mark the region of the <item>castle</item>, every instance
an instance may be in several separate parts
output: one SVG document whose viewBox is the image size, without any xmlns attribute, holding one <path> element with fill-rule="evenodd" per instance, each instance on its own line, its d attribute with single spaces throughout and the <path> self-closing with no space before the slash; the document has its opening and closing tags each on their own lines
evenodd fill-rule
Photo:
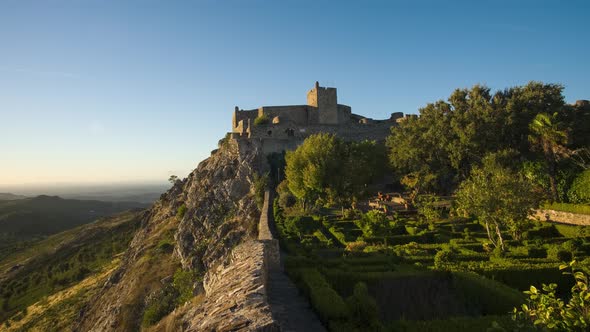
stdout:
<svg viewBox="0 0 590 332">
<path fill-rule="evenodd" d="M 231 139 L 241 140 L 246 139 L 260 141 L 264 153 L 280 152 L 295 149 L 309 135 L 322 132 L 332 133 L 346 140 L 362 140 L 367 139 L 381 141 L 390 133 L 390 128 L 405 118 L 402 112 L 392 113 L 390 118 L 385 120 L 375 120 L 351 113 L 351 106 L 337 104 L 337 89 L 330 87 L 321 87 L 317 81 L 314 87 L 307 94 L 307 105 L 275 106 L 263 106 L 257 109 L 249 110 L 242 110 L 236 107 L 233 113 Z"/>
</svg>

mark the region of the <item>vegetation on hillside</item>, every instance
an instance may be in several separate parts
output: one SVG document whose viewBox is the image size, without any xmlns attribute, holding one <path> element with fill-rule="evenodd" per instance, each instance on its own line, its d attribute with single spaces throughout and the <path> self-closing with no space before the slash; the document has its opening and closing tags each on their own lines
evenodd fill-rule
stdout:
<svg viewBox="0 0 590 332">
<path fill-rule="evenodd" d="M 16 320 L 27 315 L 27 307 L 49 296 L 76 285 L 88 277 L 103 272 L 105 268 L 111 265 L 116 256 L 126 250 L 127 246 L 139 224 L 138 213 L 129 212 L 75 228 L 71 230 L 51 236 L 19 252 L 15 252 L 0 260 L 0 320 L 9 325 L 8 318 Z"/>
<path fill-rule="evenodd" d="M 0 201 L 0 255 L 0 259 L 10 253 L 27 247 L 49 235 L 70 229 L 80 225 L 87 224 L 100 218 L 127 210 L 146 207 L 145 204 L 129 202 L 111 202 L 65 199 L 54 196 L 39 196 L 37 197 L 6 201 Z"/>
</svg>

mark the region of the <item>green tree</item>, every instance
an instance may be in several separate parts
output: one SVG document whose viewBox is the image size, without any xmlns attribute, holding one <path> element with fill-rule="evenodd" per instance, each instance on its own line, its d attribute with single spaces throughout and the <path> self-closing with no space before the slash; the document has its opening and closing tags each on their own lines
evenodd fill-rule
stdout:
<svg viewBox="0 0 590 332">
<path fill-rule="evenodd" d="M 374 141 L 364 140 L 366 141 L 345 143 L 345 147 L 341 164 L 343 177 L 333 183 L 335 187 L 329 188 L 329 195 L 332 202 L 336 203 L 342 207 L 354 205 L 355 202 L 367 195 L 368 186 L 384 174 L 387 167 L 387 153 L 384 145 L 378 144 Z"/>
<path fill-rule="evenodd" d="M 545 160 L 547 172 L 549 178 L 551 199 L 554 201 L 558 201 L 558 194 L 556 178 L 557 172 L 557 163 L 559 158 L 567 155 L 567 150 L 565 146 L 568 140 L 567 131 L 562 128 L 562 124 L 557 120 L 558 112 L 551 115 L 544 113 L 538 113 L 529 126 L 530 130 L 529 141 L 531 142 L 532 148 L 542 151 Z"/>
<path fill-rule="evenodd" d="M 302 202 L 304 210 L 317 203 L 318 199 L 325 200 L 328 198 L 328 188 L 342 188 L 343 174 L 343 168 L 341 164 L 344 154 L 343 142 L 332 134 L 320 133 L 308 137 L 296 150 L 287 152 L 285 173 L 289 190 Z"/>
<path fill-rule="evenodd" d="M 179 182 L 179 180 L 178 176 L 174 175 L 170 175 L 169 179 L 168 180 L 170 183 L 174 185 L 178 180 Z"/>
<path fill-rule="evenodd" d="M 571 203 L 590 203 L 590 169 L 588 169 L 578 175 L 575 179 L 568 193 L 568 197 Z"/>
<path fill-rule="evenodd" d="M 514 238 L 519 239 L 522 233 L 528 225 L 527 218 L 538 205 L 539 201 L 529 180 L 512 170 L 502 165 L 499 159 L 501 154 L 492 154 L 484 158 L 482 166 L 476 166 L 472 169 L 470 177 L 461 184 L 457 194 L 457 202 L 458 208 L 476 217 L 484 223 L 490 243 L 504 251 L 504 243 L 502 232 L 508 229 Z"/>
</svg>

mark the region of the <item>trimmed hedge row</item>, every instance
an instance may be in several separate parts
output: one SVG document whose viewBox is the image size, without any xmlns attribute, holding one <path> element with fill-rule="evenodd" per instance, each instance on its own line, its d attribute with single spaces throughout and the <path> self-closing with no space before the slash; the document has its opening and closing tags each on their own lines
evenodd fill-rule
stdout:
<svg viewBox="0 0 590 332">
<path fill-rule="evenodd" d="M 518 306 L 524 302 L 524 297 L 522 293 L 502 283 L 485 278 L 473 272 L 453 272 L 453 282 L 455 290 L 462 296 L 469 310 L 473 310 L 472 314 L 480 315 L 501 314 L 508 312 L 513 308 Z"/>
<path fill-rule="evenodd" d="M 334 320 L 345 320 L 349 314 L 346 304 L 342 298 L 330 285 L 319 271 L 313 268 L 306 268 L 292 271 L 292 275 L 300 286 L 304 293 L 309 299 L 314 309 L 317 313 L 321 321 L 327 324 Z"/>
</svg>

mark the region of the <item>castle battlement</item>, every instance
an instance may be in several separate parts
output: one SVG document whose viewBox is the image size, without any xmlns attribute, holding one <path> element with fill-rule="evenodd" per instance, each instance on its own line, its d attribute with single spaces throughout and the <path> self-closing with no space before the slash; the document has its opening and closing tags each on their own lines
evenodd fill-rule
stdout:
<svg viewBox="0 0 590 332">
<path fill-rule="evenodd" d="M 317 81 L 314 87 L 307 94 L 307 104 L 303 105 L 273 106 L 265 106 L 250 110 L 243 110 L 236 106 L 232 118 L 232 131 L 230 137 L 234 139 L 256 139 L 260 140 L 266 153 L 295 149 L 309 135 L 321 132 L 333 133 L 347 140 L 360 140 L 367 139 L 381 141 L 389 134 L 391 126 L 397 125 L 398 121 L 404 117 L 402 112 L 393 113 L 389 119 L 383 120 L 375 120 L 352 113 L 350 106 L 338 104 L 337 99 L 337 89 L 333 87 L 321 87 Z"/>
</svg>

